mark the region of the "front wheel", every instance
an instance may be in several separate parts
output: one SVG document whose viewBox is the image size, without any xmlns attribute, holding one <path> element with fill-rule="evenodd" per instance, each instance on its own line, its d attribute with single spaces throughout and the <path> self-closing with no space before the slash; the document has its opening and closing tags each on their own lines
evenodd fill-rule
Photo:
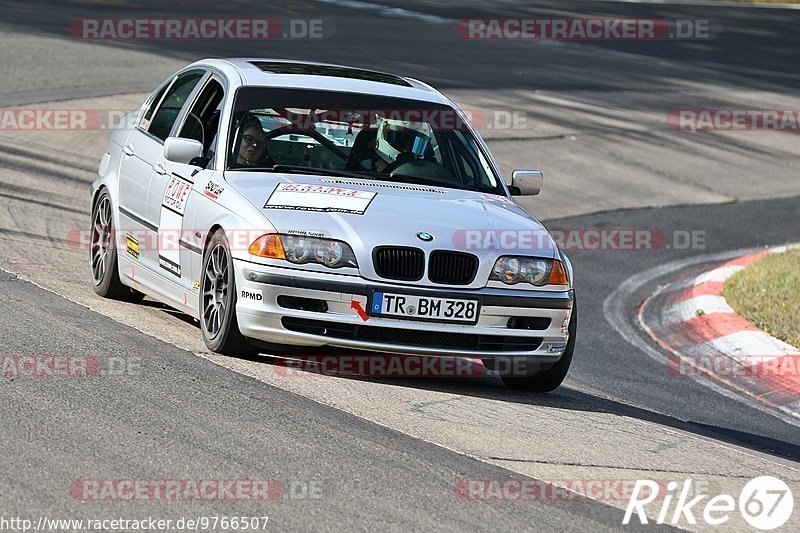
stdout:
<svg viewBox="0 0 800 533">
<path fill-rule="evenodd" d="M 529 376 L 511 376 L 501 375 L 501 378 L 508 388 L 533 392 L 549 392 L 554 390 L 560 386 L 567 374 L 571 364 L 575 344 L 577 327 L 577 303 L 573 299 L 573 305 L 571 319 L 568 327 L 569 337 L 564 353 L 561 358 L 556 364 L 549 368 Z"/>
<path fill-rule="evenodd" d="M 92 271 L 93 289 L 99 295 L 106 298 L 131 301 L 137 301 L 143 298 L 142 294 L 130 288 L 122 283 L 119 276 L 117 255 L 116 236 L 113 223 L 113 213 L 111 200 L 108 192 L 104 189 L 94 206 L 92 213 L 92 218 L 90 252 L 90 266 Z"/>
<path fill-rule="evenodd" d="M 235 310 L 237 298 L 233 262 L 228 243 L 223 230 L 216 230 L 205 249 L 200 294 L 200 323 L 204 342 L 211 351 L 227 355 L 252 355 L 256 350 L 241 333 L 239 329 Z"/>
</svg>

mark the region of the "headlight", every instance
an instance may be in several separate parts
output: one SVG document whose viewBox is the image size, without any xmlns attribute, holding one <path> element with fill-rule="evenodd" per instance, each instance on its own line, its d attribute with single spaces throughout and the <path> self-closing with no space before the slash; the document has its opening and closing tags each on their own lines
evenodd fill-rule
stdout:
<svg viewBox="0 0 800 533">
<path fill-rule="evenodd" d="M 527 257 L 503 256 L 496 261 L 489 280 L 497 280 L 509 285 L 520 283 L 529 283 L 536 286 L 542 286 L 547 284 L 562 285 L 568 284 L 566 273 L 562 263 L 558 260 Z"/>
<path fill-rule="evenodd" d="M 344 247 L 341 242 L 329 240 L 325 241 L 320 241 L 314 245 L 316 261 L 329 267 L 335 268 L 340 263 L 344 256 Z"/>
<path fill-rule="evenodd" d="M 259 256 L 286 260 L 295 264 L 318 263 L 330 268 L 351 267 L 357 267 L 357 261 L 351 248 L 347 243 L 330 239 L 324 239 L 293 235 L 279 234 L 267 234 L 258 239 L 250 246 L 250 253 Z"/>
<path fill-rule="evenodd" d="M 491 279 L 496 279 L 502 281 L 507 284 L 513 284 L 520 281 L 519 277 L 521 272 L 521 267 L 520 262 L 517 258 L 511 257 L 501 257 L 496 262 L 493 269 Z"/>
</svg>

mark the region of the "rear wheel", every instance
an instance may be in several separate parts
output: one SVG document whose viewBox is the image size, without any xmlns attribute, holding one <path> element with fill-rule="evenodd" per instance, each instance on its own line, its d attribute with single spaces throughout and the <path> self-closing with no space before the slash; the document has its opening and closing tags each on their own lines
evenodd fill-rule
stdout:
<svg viewBox="0 0 800 533">
<path fill-rule="evenodd" d="M 534 392 L 549 392 L 554 390 L 559 387 L 565 378 L 570 367 L 574 349 L 576 337 L 577 323 L 577 305 L 575 300 L 573 304 L 571 319 L 568 327 L 569 337 L 564 353 L 561 358 L 556 364 L 545 370 L 540 371 L 530 376 L 521 376 L 501 375 L 501 379 L 509 388 Z"/>
<path fill-rule="evenodd" d="M 92 274 L 94 291 L 99 295 L 107 298 L 132 301 L 140 300 L 145 296 L 122 283 L 119 276 L 116 244 L 119 240 L 115 238 L 113 222 L 113 212 L 110 196 L 105 189 L 95 204 L 92 214 L 91 238 L 90 247 L 90 263 Z"/>
<path fill-rule="evenodd" d="M 211 351 L 227 355 L 249 355 L 258 351 L 249 343 L 239 330 L 235 309 L 237 298 L 232 258 L 227 240 L 222 230 L 216 230 L 206 247 L 204 255 L 200 297 L 200 321 L 204 342 Z"/>
</svg>

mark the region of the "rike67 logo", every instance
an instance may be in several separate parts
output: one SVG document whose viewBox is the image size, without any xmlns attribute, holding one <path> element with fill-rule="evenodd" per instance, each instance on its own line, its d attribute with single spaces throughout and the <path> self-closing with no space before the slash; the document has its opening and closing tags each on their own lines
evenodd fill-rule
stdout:
<svg viewBox="0 0 800 533">
<path fill-rule="evenodd" d="M 791 516 L 793 509 L 793 495 L 788 485 L 781 480 L 771 476 L 762 476 L 749 481 L 740 492 L 737 501 L 732 495 L 722 494 L 710 497 L 704 494 L 692 495 L 692 479 L 686 479 L 678 491 L 678 482 L 672 481 L 666 485 L 666 495 L 659 495 L 659 488 L 664 485 L 652 480 L 637 480 L 627 506 L 622 523 L 628 525 L 635 514 L 641 524 L 649 524 L 645 507 L 657 500 L 656 509 L 650 508 L 651 516 L 654 511 L 658 510 L 656 524 L 665 524 L 678 525 L 682 522 L 691 525 L 697 524 L 699 518 L 708 525 L 719 526 L 729 521 L 733 512 L 737 510 L 748 525 L 757 530 L 773 530 L 785 524 Z"/>
</svg>

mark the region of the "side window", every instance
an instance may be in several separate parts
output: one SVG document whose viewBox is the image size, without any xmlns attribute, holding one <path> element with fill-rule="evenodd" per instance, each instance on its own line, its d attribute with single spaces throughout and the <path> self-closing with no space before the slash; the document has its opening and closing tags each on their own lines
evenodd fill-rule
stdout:
<svg viewBox="0 0 800 533">
<path fill-rule="evenodd" d="M 166 82 L 159 90 L 150 97 L 146 103 L 146 108 L 139 122 L 139 128 L 145 131 L 148 129 L 154 113 L 164 94 L 171 84 Z"/>
<path fill-rule="evenodd" d="M 202 90 L 186 116 L 178 136 L 199 141 L 203 144 L 205 154 L 207 153 L 216 137 L 218 128 L 221 106 L 224 96 L 223 86 L 216 80 L 211 78 Z"/>
<path fill-rule="evenodd" d="M 448 136 L 448 140 L 450 156 L 455 164 L 457 174 L 463 184 L 473 185 L 477 187 L 495 186 L 495 181 L 492 177 L 492 173 L 491 168 L 473 139 L 469 136 L 465 135 L 461 132 L 452 132 L 452 135 Z"/>
<path fill-rule="evenodd" d="M 166 92 L 158 109 L 153 116 L 149 125 L 148 132 L 163 141 L 167 138 L 183 106 L 199 81 L 205 74 L 205 70 L 191 70 L 178 76 Z"/>
</svg>

